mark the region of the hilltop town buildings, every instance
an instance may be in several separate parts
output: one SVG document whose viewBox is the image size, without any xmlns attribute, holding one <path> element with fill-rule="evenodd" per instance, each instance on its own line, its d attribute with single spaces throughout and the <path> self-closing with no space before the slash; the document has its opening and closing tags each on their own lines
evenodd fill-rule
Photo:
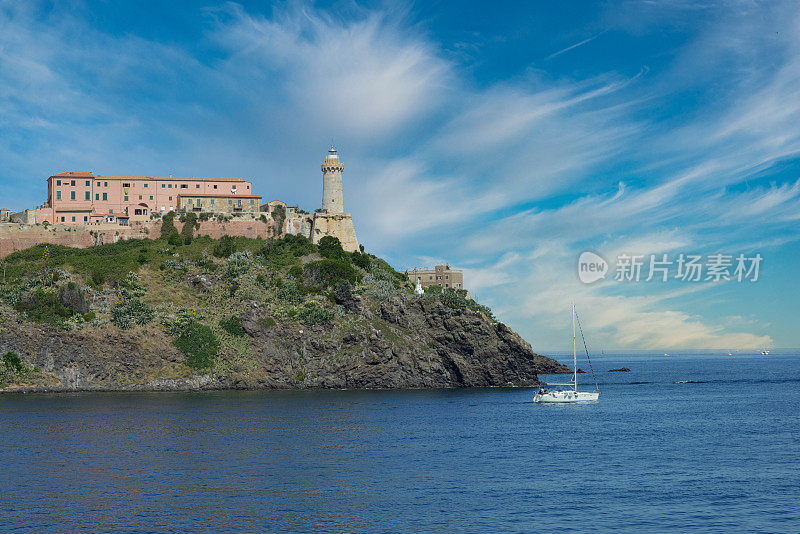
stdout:
<svg viewBox="0 0 800 534">
<path fill-rule="evenodd" d="M 76 246 L 87 246 L 90 240 L 81 238 L 82 233 L 93 235 L 95 243 L 109 232 L 114 240 L 149 234 L 161 215 L 171 212 L 226 214 L 228 221 L 239 222 L 244 226 L 237 230 L 236 225 L 219 226 L 223 222 L 210 220 L 203 223 L 208 231 L 216 229 L 221 233 L 272 236 L 288 233 L 306 236 L 315 243 L 326 236 L 338 237 L 345 251 L 356 252 L 359 248 L 351 214 L 344 211 L 342 177 L 344 166 L 335 148 L 331 147 L 322 163 L 323 183 L 322 207 L 312 215 L 288 206 L 284 202 L 275 200 L 263 205 L 261 195 L 255 194 L 251 182 L 238 177 L 200 177 L 96 175 L 92 172 L 67 171 L 52 175 L 47 180 L 47 201 L 39 207 L 20 211 L 0 210 L 0 222 L 13 223 L 2 230 L 6 254 L 23 245 L 32 246 L 36 241 L 45 242 L 51 238 L 30 228 L 47 223 L 55 233 L 72 229 Z M 246 221 L 273 221 L 279 228 L 270 234 L 265 227 L 256 227 Z M 72 238 L 60 237 L 67 242 Z"/>
<path fill-rule="evenodd" d="M 224 212 L 261 211 L 261 196 L 252 194 L 252 184 L 240 178 L 221 177 L 123 176 L 95 175 L 91 172 L 62 172 L 47 178 L 48 200 L 36 213 L 36 222 L 56 224 L 96 224 L 112 219 L 148 218 L 153 213 L 165 213 L 171 211 L 197 211 Z"/>
<path fill-rule="evenodd" d="M 463 289 L 463 270 L 453 270 L 449 264 L 437 265 L 432 269 L 425 268 L 400 271 L 406 275 L 411 283 L 415 284 L 419 281 L 423 289 L 435 285 L 457 289 Z"/>
</svg>

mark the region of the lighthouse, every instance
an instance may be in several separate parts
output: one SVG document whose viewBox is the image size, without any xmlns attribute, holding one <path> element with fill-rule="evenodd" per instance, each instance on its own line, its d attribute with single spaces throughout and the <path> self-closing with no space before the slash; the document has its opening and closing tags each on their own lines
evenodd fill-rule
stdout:
<svg viewBox="0 0 800 534">
<path fill-rule="evenodd" d="M 323 188 L 322 209 L 331 214 L 340 214 L 344 213 L 343 202 L 343 192 L 342 175 L 344 167 L 334 146 L 331 146 L 326 157 L 321 166 L 323 177 Z"/>
<path fill-rule="evenodd" d="M 344 167 L 335 147 L 331 146 L 321 166 L 323 177 L 323 191 L 321 209 L 314 213 L 313 218 L 311 237 L 313 242 L 317 243 L 326 236 L 338 238 L 344 250 L 350 252 L 359 251 L 359 246 L 351 214 L 344 211 L 343 200 L 343 188 L 342 175 Z"/>
</svg>

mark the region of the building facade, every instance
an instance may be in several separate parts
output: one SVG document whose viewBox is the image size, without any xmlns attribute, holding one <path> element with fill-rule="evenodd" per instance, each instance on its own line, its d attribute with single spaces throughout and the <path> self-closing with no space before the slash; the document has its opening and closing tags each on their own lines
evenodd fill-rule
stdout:
<svg viewBox="0 0 800 534">
<path fill-rule="evenodd" d="M 432 269 L 425 268 L 400 271 L 406 275 L 411 283 L 416 284 L 418 280 L 424 288 L 436 285 L 443 287 L 458 289 L 464 289 L 463 284 L 463 271 L 459 270 L 453 270 L 449 264 L 437 265 Z"/>
<path fill-rule="evenodd" d="M 163 213 L 179 209 L 181 197 L 194 199 L 205 198 L 222 199 L 222 211 L 235 211 L 227 207 L 239 206 L 238 199 L 242 200 L 242 212 L 246 206 L 249 210 L 251 199 L 258 212 L 260 208 L 260 197 L 252 194 L 252 184 L 238 177 L 215 177 L 129 176 L 95 175 L 91 172 L 63 172 L 50 176 L 47 180 L 48 187 L 47 200 L 43 207 L 37 209 L 37 221 L 55 224 L 88 224 L 101 222 L 110 217 L 118 219 L 138 218 L 147 219 L 153 213 Z"/>
<path fill-rule="evenodd" d="M 226 213 L 253 212 L 259 212 L 261 209 L 261 203 L 262 197 L 259 195 L 208 195 L 190 194 L 185 196 L 181 195 L 178 196 L 177 210 L 181 211 L 198 213 L 203 212 Z"/>
</svg>

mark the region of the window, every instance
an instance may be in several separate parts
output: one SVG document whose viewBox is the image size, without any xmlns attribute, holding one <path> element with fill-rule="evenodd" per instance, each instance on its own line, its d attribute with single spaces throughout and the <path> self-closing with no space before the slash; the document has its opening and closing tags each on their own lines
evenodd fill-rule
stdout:
<svg viewBox="0 0 800 534">
<path fill-rule="evenodd" d="M 449 275 L 445 275 L 445 279 L 449 279 Z"/>
<path fill-rule="evenodd" d="M 229 205 L 232 205 L 232 201 L 233 203 L 232 199 L 229 199 L 228 201 Z"/>
<path fill-rule="evenodd" d="M 247 187 L 246 185 L 246 189 L 249 190 L 250 188 L 249 184 Z"/>
<path fill-rule="evenodd" d="M 216 185 L 217 184 L 213 185 L 213 189 L 217 189 L 219 187 Z"/>
<path fill-rule="evenodd" d="M 238 205 L 239 207 L 243 204 L 242 203 L 241 199 L 238 199 Z"/>
<path fill-rule="evenodd" d="M 62 191 L 58 190 L 60 191 L 56 191 L 56 200 L 62 200 Z"/>
<path fill-rule="evenodd" d="M 85 200 L 90 201 L 91 199 L 91 195 L 90 191 L 85 191 Z"/>
<path fill-rule="evenodd" d="M 95 198 L 95 200 L 99 200 L 99 195 L 100 197 L 99 193 L 96 193 Z"/>
<path fill-rule="evenodd" d="M 143 186 L 144 188 L 148 188 L 148 183 L 144 183 Z"/>
<path fill-rule="evenodd" d="M 196 189 L 199 189 L 200 188 L 200 184 L 196 184 Z"/>
<path fill-rule="evenodd" d="M 88 187 L 92 186 L 91 185 L 91 181 L 90 180 L 86 180 L 85 182 L 85 186 Z"/>
<path fill-rule="evenodd" d="M 96 184 L 97 187 L 100 187 L 101 183 L 101 182 L 98 181 Z"/>
<path fill-rule="evenodd" d="M 183 189 L 188 188 L 188 184 L 181 184 L 180 187 L 181 188 Z"/>
<path fill-rule="evenodd" d="M 70 194 L 70 200 L 76 200 L 76 193 L 75 191 L 71 191 Z"/>
<path fill-rule="evenodd" d="M 169 196 L 169 201 L 172 201 L 172 196 Z"/>
<path fill-rule="evenodd" d="M 254 200 L 251 199 L 250 202 L 251 205 L 254 204 Z"/>
<path fill-rule="evenodd" d="M 76 221 L 76 217 L 74 216 L 72 216 L 71 221 L 74 222 Z"/>
<path fill-rule="evenodd" d="M 142 198 L 142 195 L 139 195 L 139 200 L 142 200 L 143 196 Z"/>
<path fill-rule="evenodd" d="M 187 202 L 190 206 L 192 203 L 192 199 L 188 199 Z"/>
<path fill-rule="evenodd" d="M 56 180 L 56 184 L 57 186 L 61 186 L 61 180 Z"/>
<path fill-rule="evenodd" d="M 65 222 L 65 218 L 63 215 L 61 218 L 61 222 Z"/>
<path fill-rule="evenodd" d="M 162 188 L 165 188 L 166 186 L 167 185 L 162 183 Z"/>
<path fill-rule="evenodd" d="M 83 218 L 84 222 L 87 222 L 88 220 L 88 216 L 84 216 Z"/>
<path fill-rule="evenodd" d="M 437 280 L 441 280 L 442 277 L 441 276 L 437 276 L 436 278 Z"/>
<path fill-rule="evenodd" d="M 103 192 L 105 193 L 102 193 L 102 199 L 103 201 L 107 201 L 108 197 L 107 199 L 107 193 Z"/>
<path fill-rule="evenodd" d="M 172 188 L 172 184 L 168 184 L 168 188 Z"/>
<path fill-rule="evenodd" d="M 124 197 L 124 201 L 127 201 L 125 202 L 129 201 L 129 198 L 126 194 Z"/>
<path fill-rule="evenodd" d="M 109 213 L 111 214 L 115 213 L 113 211 L 113 209 L 109 209 Z"/>
<path fill-rule="evenodd" d="M 151 201 L 153 200 L 153 196 L 151 194 L 149 197 L 150 202 Z"/>
<path fill-rule="evenodd" d="M 130 188 L 131 186 L 131 184 L 129 183 L 122 183 L 123 187 Z"/>
<path fill-rule="evenodd" d="M 71 180 L 70 184 L 71 186 L 75 186 L 76 185 L 76 181 L 75 180 Z"/>
<path fill-rule="evenodd" d="M 108 187 L 108 182 L 104 182 L 104 187 Z"/>
<path fill-rule="evenodd" d="M 215 199 L 213 198 L 210 200 L 210 204 L 213 205 L 215 204 Z"/>
</svg>

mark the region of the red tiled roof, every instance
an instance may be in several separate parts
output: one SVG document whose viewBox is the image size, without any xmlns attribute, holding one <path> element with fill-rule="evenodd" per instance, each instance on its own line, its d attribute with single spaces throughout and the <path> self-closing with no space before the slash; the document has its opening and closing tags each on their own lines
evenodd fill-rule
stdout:
<svg viewBox="0 0 800 534">
<path fill-rule="evenodd" d="M 240 177 L 188 177 L 166 176 L 144 176 L 122 175 L 95 175 L 91 172 L 79 171 L 66 171 L 50 176 L 50 178 L 92 178 L 102 180 L 160 181 L 188 181 L 231 182 L 246 182 Z"/>
<path fill-rule="evenodd" d="M 66 171 L 56 174 L 52 175 L 51 177 L 63 177 L 86 178 L 90 178 L 94 177 L 93 172 L 78 171 L 74 172 L 70 171 Z"/>
<path fill-rule="evenodd" d="M 200 194 L 182 193 L 177 196 L 180 198 L 231 198 L 262 199 L 261 195 L 253 195 L 231 194 Z"/>
</svg>

